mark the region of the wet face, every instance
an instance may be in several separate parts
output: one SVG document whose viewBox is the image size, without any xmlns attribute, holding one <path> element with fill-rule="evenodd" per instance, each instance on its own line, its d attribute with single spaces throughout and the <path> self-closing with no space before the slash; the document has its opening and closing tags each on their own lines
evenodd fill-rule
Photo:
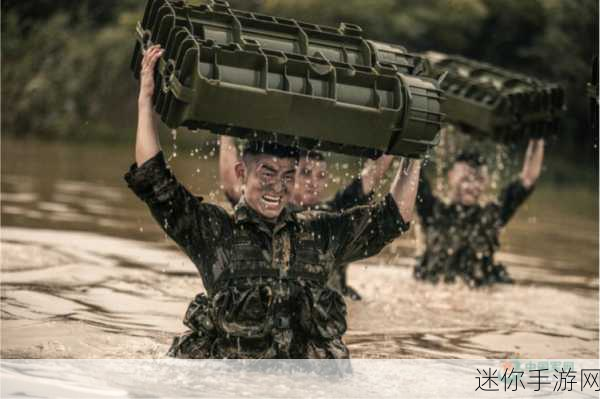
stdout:
<svg viewBox="0 0 600 399">
<path fill-rule="evenodd" d="M 307 158 L 302 158 L 299 162 L 296 177 L 296 183 L 294 189 L 294 194 L 293 201 L 296 205 L 303 206 L 314 206 L 321 202 L 328 178 L 327 166 L 327 162 L 323 160 L 318 160 Z"/>
<path fill-rule="evenodd" d="M 487 184 L 487 172 L 485 167 L 474 167 L 465 162 L 456 162 L 448 174 L 448 180 L 451 193 L 454 201 L 464 205 L 472 205 L 478 202 Z"/>
<path fill-rule="evenodd" d="M 270 221 L 275 221 L 279 216 L 282 211 L 289 203 L 294 187 L 296 168 L 296 160 L 292 158 L 280 158 L 269 155 L 258 155 L 251 156 L 243 162 L 236 164 L 236 173 L 241 178 L 244 183 L 244 196 L 247 204 L 261 216 Z"/>
</svg>

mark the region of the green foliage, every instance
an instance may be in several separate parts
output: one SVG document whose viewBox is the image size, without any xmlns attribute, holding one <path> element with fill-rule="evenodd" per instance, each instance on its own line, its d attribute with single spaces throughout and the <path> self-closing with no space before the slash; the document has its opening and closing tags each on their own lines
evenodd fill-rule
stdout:
<svg viewBox="0 0 600 399">
<path fill-rule="evenodd" d="M 138 12 L 121 14 L 118 19 L 106 25 L 92 27 L 92 23 L 82 15 L 77 23 L 73 23 L 73 18 L 65 12 L 54 12 L 48 19 L 29 26 L 26 33 L 22 31 L 22 19 L 15 11 L 2 14 L 2 50 L 3 58 L 2 79 L 2 131 L 19 135 L 34 135 L 46 138 L 67 137 L 71 138 L 112 137 L 121 134 L 124 128 L 132 128 L 134 121 L 130 116 L 135 114 L 135 84 L 128 69 L 133 44 L 132 35 Z"/>
</svg>

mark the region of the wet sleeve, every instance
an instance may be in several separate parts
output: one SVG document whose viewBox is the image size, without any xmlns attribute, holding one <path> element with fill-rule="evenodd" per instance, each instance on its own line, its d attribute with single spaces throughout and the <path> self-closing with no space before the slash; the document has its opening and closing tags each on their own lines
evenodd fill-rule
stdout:
<svg viewBox="0 0 600 399">
<path fill-rule="evenodd" d="M 125 179 L 130 189 L 149 207 L 151 214 L 168 236 L 172 239 L 191 257 L 196 258 L 199 253 L 208 253 L 219 240 L 227 215 L 225 211 L 215 205 L 202 203 L 202 198 L 192 195 L 184 186 L 179 183 L 167 166 L 162 151 L 139 167 L 134 163 L 125 175 Z"/>
<path fill-rule="evenodd" d="M 347 263 L 366 258 L 377 254 L 389 243 L 408 229 L 410 225 L 404 221 L 392 196 L 388 194 L 382 201 L 368 205 L 358 206 L 336 213 L 322 213 L 321 216 L 326 239 L 334 256 L 336 264 Z"/>
<path fill-rule="evenodd" d="M 332 199 L 326 202 L 326 206 L 336 211 L 339 211 L 350 208 L 355 206 L 368 204 L 373 198 L 373 191 L 365 194 L 363 191 L 362 182 L 360 178 L 356 177 L 344 188 L 338 191 Z"/>
<path fill-rule="evenodd" d="M 429 180 L 426 178 L 423 172 L 421 172 L 420 176 L 418 189 L 416 201 L 416 209 L 419 216 L 422 224 L 428 224 L 428 220 L 433 214 L 434 205 L 437 200 L 433 194 Z"/>
<path fill-rule="evenodd" d="M 501 225 L 505 225 L 513 216 L 518 208 L 520 207 L 533 191 L 534 187 L 528 189 L 524 187 L 520 179 L 516 179 L 504 188 L 500 194 L 499 198 L 500 214 L 500 219 Z"/>
</svg>

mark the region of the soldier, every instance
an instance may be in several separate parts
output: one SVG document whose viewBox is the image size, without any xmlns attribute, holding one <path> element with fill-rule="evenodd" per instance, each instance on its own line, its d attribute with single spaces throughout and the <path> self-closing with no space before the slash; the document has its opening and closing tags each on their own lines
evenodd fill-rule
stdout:
<svg viewBox="0 0 600 399">
<path fill-rule="evenodd" d="M 383 155 L 375 161 L 368 160 L 359 177 L 354 178 L 345 188 L 338 191 L 332 199 L 324 200 L 324 195 L 328 177 L 328 165 L 326 160 L 320 152 L 314 151 L 301 151 L 296 176 L 296 182 L 291 200 L 291 209 L 298 211 L 311 210 L 319 210 L 337 212 L 359 205 L 367 205 L 374 197 L 373 189 L 380 181 L 392 162 L 394 157 L 389 155 Z M 238 203 L 241 193 L 241 184 L 232 167 L 239 159 L 238 153 L 234 139 L 229 136 L 220 136 L 219 170 L 221 185 L 227 198 L 233 207 Z M 356 301 L 362 299 L 359 293 L 352 287 L 347 284 L 347 274 L 348 264 L 343 264 L 334 268 L 329 279 L 329 286 Z"/>
<path fill-rule="evenodd" d="M 206 203 L 190 194 L 175 178 L 166 164 L 160 148 L 152 105 L 154 67 L 162 52 L 159 46 L 152 46 L 145 52 L 142 62 L 138 108 L 138 124 L 134 162 L 125 178 L 129 186 L 148 206 L 153 216 L 163 229 L 189 257 L 199 270 L 206 292 L 196 296 L 186 312 L 184 323 L 191 330 L 174 340 L 168 355 L 183 358 L 349 358 L 349 352 L 342 340 L 346 327 L 346 309 L 341 295 L 325 285 L 333 264 L 354 261 L 376 254 L 388 243 L 406 230 L 412 217 L 420 167 L 420 161 L 403 160 L 388 194 L 383 201 L 337 213 L 315 211 L 302 213 L 290 212 L 287 207 L 293 191 L 298 153 L 294 149 L 273 143 L 248 142 L 240 162 L 234 166 L 235 173 L 243 182 L 242 196 L 232 216 L 216 205 Z"/>
<path fill-rule="evenodd" d="M 464 152 L 458 155 L 448 173 L 451 202 L 445 203 L 433 195 L 428 181 L 423 177 L 420 183 L 418 193 L 417 208 L 426 237 L 426 249 L 414 271 L 415 278 L 437 282 L 441 277 L 446 282 L 453 282 L 458 274 L 471 286 L 477 286 L 493 283 L 513 283 L 503 265 L 494 263 L 494 253 L 499 247 L 498 237 L 501 228 L 505 226 L 518 208 L 531 193 L 540 174 L 544 155 L 544 139 L 532 139 L 529 143 L 520 176 L 501 191 L 498 202 L 479 204 L 480 197 L 486 186 L 488 179 L 483 159 L 478 153 Z"/>
</svg>

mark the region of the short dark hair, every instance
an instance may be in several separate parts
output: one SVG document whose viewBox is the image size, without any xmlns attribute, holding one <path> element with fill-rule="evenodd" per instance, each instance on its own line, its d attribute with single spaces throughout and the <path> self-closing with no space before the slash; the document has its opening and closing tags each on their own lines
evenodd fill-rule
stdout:
<svg viewBox="0 0 600 399">
<path fill-rule="evenodd" d="M 299 156 L 299 150 L 296 148 L 280 144 L 276 142 L 266 141 L 250 140 L 244 145 L 242 153 L 242 158 L 253 155 L 270 155 L 279 158 L 292 158 L 298 162 Z"/>
<path fill-rule="evenodd" d="M 479 153 L 475 151 L 462 151 L 454 158 L 454 163 L 463 162 L 476 169 L 485 166 L 486 164 L 485 158 Z"/>
<path fill-rule="evenodd" d="M 326 159 L 325 158 L 321 152 L 313 150 L 308 150 L 300 149 L 299 152 L 299 158 L 304 158 L 316 161 L 323 161 Z"/>
</svg>

